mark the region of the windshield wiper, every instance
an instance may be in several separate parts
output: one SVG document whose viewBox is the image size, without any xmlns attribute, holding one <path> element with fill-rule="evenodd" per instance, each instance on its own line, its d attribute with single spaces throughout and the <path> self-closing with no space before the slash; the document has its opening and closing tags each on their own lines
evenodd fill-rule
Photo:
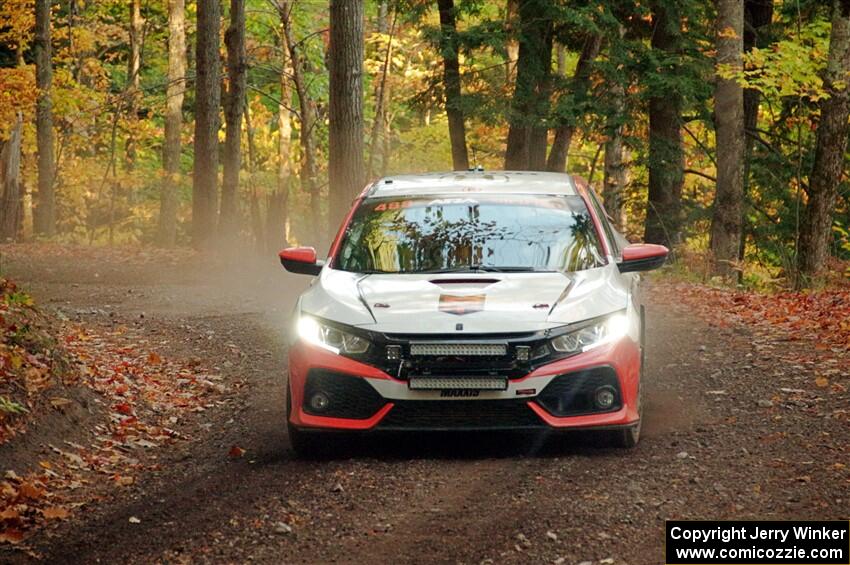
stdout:
<svg viewBox="0 0 850 565">
<path fill-rule="evenodd" d="M 490 273 L 509 273 L 532 272 L 553 272 L 553 271 L 536 267 L 516 266 L 492 266 L 486 265 L 474 264 L 450 268 L 418 271 L 418 273 L 432 274 L 449 273 L 483 272 Z"/>
</svg>

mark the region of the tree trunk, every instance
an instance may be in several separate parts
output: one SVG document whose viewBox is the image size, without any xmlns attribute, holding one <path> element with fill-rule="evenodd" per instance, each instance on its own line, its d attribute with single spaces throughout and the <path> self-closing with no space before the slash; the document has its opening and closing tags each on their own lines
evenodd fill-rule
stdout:
<svg viewBox="0 0 850 565">
<path fill-rule="evenodd" d="M 288 210 L 289 190 L 291 174 L 291 144 L 292 126 L 290 106 L 292 101 L 290 78 L 292 72 L 291 59 L 284 54 L 283 72 L 280 81 L 280 102 L 278 108 L 278 153 L 277 184 L 276 189 L 269 201 L 266 225 L 267 248 L 284 248 L 288 244 L 286 229 Z"/>
<path fill-rule="evenodd" d="M 51 0 L 35 0 L 35 35 L 34 48 L 36 68 L 36 84 L 39 91 L 36 110 L 38 187 L 35 197 L 33 214 L 35 234 L 51 238 L 56 232 L 56 209 L 54 184 L 55 166 L 55 157 L 52 100 Z"/>
<path fill-rule="evenodd" d="M 507 60 L 505 65 L 506 79 L 506 83 L 509 87 L 515 83 L 516 75 L 517 62 L 519 54 L 519 43 L 517 39 L 517 32 L 519 12 L 519 0 L 507 0 L 505 30 L 507 39 L 505 44 L 506 56 Z"/>
<path fill-rule="evenodd" d="M 246 98 L 246 75 L 247 69 L 245 39 L 245 0 L 230 0 L 230 24 L 225 34 L 225 43 L 227 51 L 228 90 L 225 101 L 225 111 L 226 135 L 223 158 L 223 177 L 220 216 L 220 235 L 224 241 L 229 241 L 236 236 L 238 228 L 239 207 L 238 202 L 239 180 L 241 165 L 241 129 L 244 105 Z"/>
<path fill-rule="evenodd" d="M 180 163 L 181 151 L 182 109 L 185 91 L 186 60 L 185 25 L 185 0 L 168 0 L 168 65 L 166 94 L 165 137 L 163 152 L 164 180 L 161 193 L 158 233 L 158 243 L 162 246 L 169 247 L 174 245 L 176 238 L 178 199 L 177 195 L 181 174 Z"/>
<path fill-rule="evenodd" d="M 717 156 L 717 182 L 711 227 L 710 246 L 714 263 L 713 273 L 728 276 L 734 272 L 734 263 L 738 258 L 742 229 L 745 142 L 744 103 L 743 87 L 734 79 L 727 79 L 717 74 L 715 92 L 715 121 Z M 741 70 L 742 66 L 744 20 L 743 0 L 717 0 L 717 28 L 716 45 L 718 69 Z"/>
<path fill-rule="evenodd" d="M 329 90 L 329 224 L 334 231 L 349 211 L 352 201 L 362 190 L 365 181 L 363 135 L 364 130 L 363 107 L 363 75 L 364 41 L 363 33 L 364 5 L 363 0 L 330 0 Z"/>
<path fill-rule="evenodd" d="M 291 6 L 287 0 L 281 0 L 278 5 L 286 44 L 292 67 L 292 77 L 299 103 L 300 125 L 299 139 L 301 148 L 301 157 L 300 178 L 302 190 L 310 195 L 311 230 L 314 238 L 319 239 L 323 232 L 321 219 L 320 196 L 316 178 L 317 174 L 316 155 L 314 136 L 314 126 L 316 122 L 316 114 L 314 106 L 307 89 L 307 83 L 304 76 L 304 64 L 301 59 L 298 43 L 294 39 L 291 23 Z"/>
<path fill-rule="evenodd" d="M 680 240 L 681 210 L 681 196 L 684 179 L 684 157 L 682 136 L 680 127 L 682 96 L 674 89 L 656 89 L 649 101 L 649 181 L 648 200 L 644 238 L 646 242 L 672 246 Z M 651 47 L 660 52 L 662 57 L 670 56 L 678 52 L 681 35 L 681 19 L 671 4 L 657 0 L 652 5 L 652 27 L 654 31 L 651 40 Z"/>
<path fill-rule="evenodd" d="M 20 231 L 23 217 L 22 182 L 20 171 L 21 166 L 22 118 L 19 112 L 11 130 L 9 140 L 0 143 L 0 242 L 16 240 Z"/>
<path fill-rule="evenodd" d="M 466 171 L 469 167 L 462 100 L 462 88 L 459 63 L 459 46 L 457 34 L 455 9 L 454 0 L 438 0 L 438 5 L 441 29 L 439 45 L 444 65 L 444 79 L 445 101 L 452 155 L 453 169 L 457 171 Z"/>
<path fill-rule="evenodd" d="M 266 244 L 269 239 L 269 235 L 266 230 L 266 226 L 262 219 L 259 194 L 254 181 L 256 168 L 255 130 L 252 122 L 249 102 L 246 99 L 243 108 L 248 151 L 247 152 L 248 185 L 249 191 L 249 210 L 251 222 L 251 231 L 254 237 L 255 246 L 258 251 L 262 253 L 269 251 Z"/>
<path fill-rule="evenodd" d="M 744 0 L 744 16 L 745 20 L 744 35 L 744 52 L 749 53 L 758 45 L 766 45 L 767 34 L 763 32 L 772 24 L 774 9 L 774 0 Z M 751 162 L 759 116 L 760 96 L 760 91 L 756 89 L 744 89 L 745 154 L 744 161 L 744 198 L 745 202 L 749 193 Z M 739 261 L 743 262 L 745 256 L 747 233 L 749 229 L 747 218 L 746 206 L 742 213 L 742 233 L 738 256 Z"/>
<path fill-rule="evenodd" d="M 624 203 L 624 191 L 628 182 L 628 172 L 625 160 L 625 148 L 623 130 L 626 109 L 625 88 L 621 82 L 612 83 L 609 94 L 613 111 L 607 121 L 607 139 L 605 143 L 603 192 L 602 196 L 607 212 L 611 215 L 617 228 L 623 231 L 626 226 Z"/>
<path fill-rule="evenodd" d="M 809 180 L 808 200 L 802 224 L 798 262 L 798 266 L 803 275 L 816 276 L 824 267 L 829 256 L 834 208 L 842 173 L 848 138 L 848 120 L 850 116 L 850 60 L 850 0 L 832 0 L 832 27 L 827 67 L 824 76 L 824 84 L 830 96 L 820 103 L 820 119 L 817 129 L 817 136 L 814 165 Z"/>
<path fill-rule="evenodd" d="M 379 151 L 379 145 L 383 146 L 380 139 L 381 134 L 385 132 L 385 125 L 387 121 L 388 84 L 387 80 L 391 64 L 393 41 L 395 31 L 397 12 L 394 12 L 392 26 L 388 29 L 387 22 L 388 10 L 386 1 L 382 1 L 379 8 L 378 32 L 388 36 L 387 48 L 382 66 L 381 77 L 374 88 L 375 106 L 375 114 L 370 135 L 369 152 L 367 171 L 367 180 L 374 179 L 375 159 Z"/>
<path fill-rule="evenodd" d="M 548 13 L 549 0 L 519 0 L 520 37 L 517 64 L 517 76 L 512 104 L 505 159 L 505 170 L 529 170 L 533 167 L 542 170 L 541 163 L 545 164 L 546 148 L 542 133 L 549 109 L 549 100 L 553 41 L 552 20 L 544 15 Z"/>
<path fill-rule="evenodd" d="M 601 51 L 602 35 L 592 35 L 586 39 L 574 72 L 571 89 L 574 99 L 584 97 L 589 87 L 590 72 L 592 64 Z M 568 159 L 568 154 L 575 128 L 574 123 L 564 123 L 557 128 L 553 142 L 546 165 L 547 170 L 553 172 L 565 172 Z"/>
<path fill-rule="evenodd" d="M 133 168 L 135 163 L 137 150 L 136 148 L 137 142 L 138 117 L 140 98 L 140 77 L 144 21 L 141 15 L 141 0 L 130 0 L 130 15 L 129 38 L 130 55 L 128 61 L 127 90 L 128 128 L 125 149 L 125 165 L 128 170 Z"/>
<path fill-rule="evenodd" d="M 193 242 L 196 247 L 201 248 L 211 246 L 216 224 L 218 197 L 218 172 L 220 85 L 219 29 L 220 17 L 220 7 L 219 0 L 198 0 L 197 11 L 194 147 L 195 153 L 193 173 Z"/>
</svg>

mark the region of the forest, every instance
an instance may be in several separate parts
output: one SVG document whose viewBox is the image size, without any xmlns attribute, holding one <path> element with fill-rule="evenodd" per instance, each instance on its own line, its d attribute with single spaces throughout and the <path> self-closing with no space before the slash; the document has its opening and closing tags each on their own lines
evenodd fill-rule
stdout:
<svg viewBox="0 0 850 565">
<path fill-rule="evenodd" d="M 850 108 L 850 3 L 846 0 L 600 0 L 229 0 L 3 0 L 0 4 L 0 238 L 100 245 L 191 246 L 202 249 L 228 244 L 270 253 L 288 244 L 320 244 L 329 240 L 354 198 L 368 182 L 388 174 L 470 168 L 567 172 L 582 176 L 600 193 L 610 216 L 632 240 L 666 244 L 675 250 L 676 267 L 703 280 L 714 278 L 751 286 L 805 288 L 845 280 L 850 273 L 850 191 L 845 169 Z"/>
</svg>

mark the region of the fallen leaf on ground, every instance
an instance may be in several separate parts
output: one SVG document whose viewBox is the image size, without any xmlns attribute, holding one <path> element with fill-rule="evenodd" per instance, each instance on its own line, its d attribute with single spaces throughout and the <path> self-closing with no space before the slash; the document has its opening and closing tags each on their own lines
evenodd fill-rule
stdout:
<svg viewBox="0 0 850 565">
<path fill-rule="evenodd" d="M 23 538 L 23 531 L 16 529 L 7 529 L 0 532 L 0 543 L 5 542 L 13 544 L 17 544 L 21 542 Z"/>
<path fill-rule="evenodd" d="M 243 456 L 245 452 L 245 450 L 238 446 L 235 445 L 230 448 L 229 453 L 229 457 L 234 458 L 239 458 Z"/>
<path fill-rule="evenodd" d="M 42 515 L 47 519 L 65 519 L 69 517 L 70 513 L 67 508 L 59 507 L 51 507 L 42 510 Z"/>
</svg>

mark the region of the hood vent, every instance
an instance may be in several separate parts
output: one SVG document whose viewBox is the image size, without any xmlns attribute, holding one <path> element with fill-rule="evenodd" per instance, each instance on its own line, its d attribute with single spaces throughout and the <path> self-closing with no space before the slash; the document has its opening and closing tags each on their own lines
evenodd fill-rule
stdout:
<svg viewBox="0 0 850 565">
<path fill-rule="evenodd" d="M 501 282 L 499 279 L 487 278 L 449 278 L 445 279 L 431 279 L 429 282 L 441 288 L 463 286 L 473 289 L 479 289 Z"/>
</svg>

